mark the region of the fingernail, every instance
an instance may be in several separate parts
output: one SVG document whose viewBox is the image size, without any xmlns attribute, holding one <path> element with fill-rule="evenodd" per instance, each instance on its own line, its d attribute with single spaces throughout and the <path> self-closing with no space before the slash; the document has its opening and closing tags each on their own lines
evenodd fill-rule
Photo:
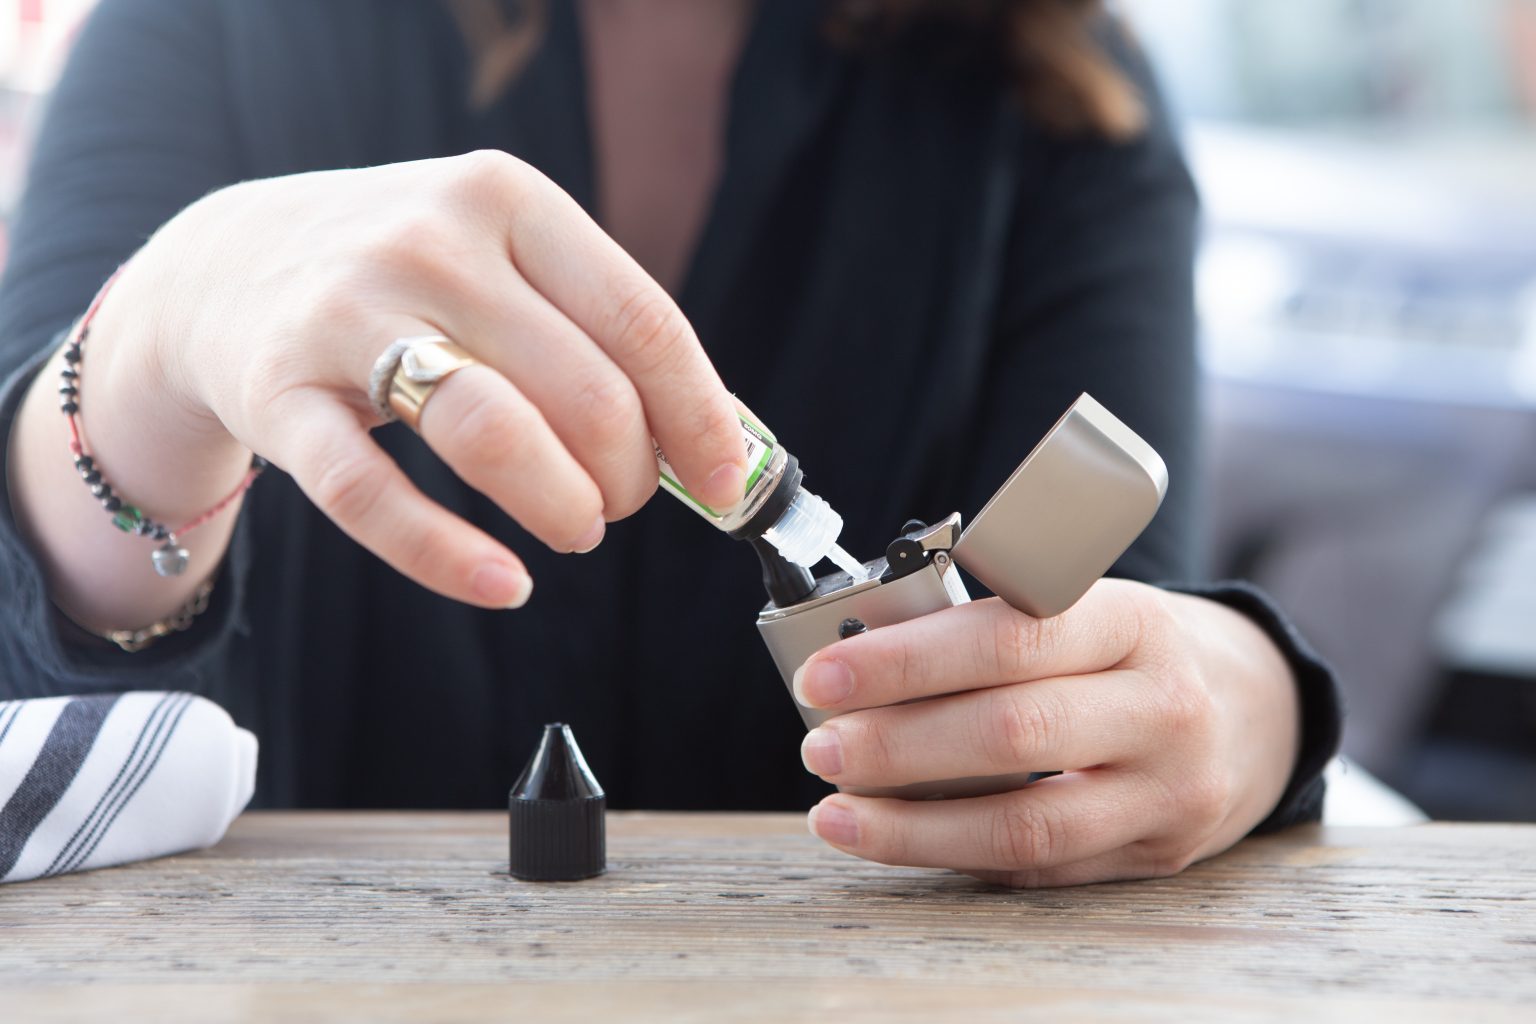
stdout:
<svg viewBox="0 0 1536 1024">
<path fill-rule="evenodd" d="M 853 693 L 854 683 L 852 674 L 846 665 L 839 661 L 827 659 L 807 662 L 798 669 L 792 679 L 792 688 L 798 701 L 808 707 L 826 707 L 835 705 L 848 698 Z"/>
<path fill-rule="evenodd" d="M 737 506 L 745 496 L 746 484 L 746 474 L 742 467 L 735 463 L 727 463 L 716 469 L 706 482 L 699 497 L 709 506 L 719 512 L 727 511 Z"/>
<path fill-rule="evenodd" d="M 823 727 L 818 727 L 807 734 L 802 743 L 802 760 L 807 770 L 816 775 L 823 777 L 838 775 L 843 769 L 843 757 L 840 739 L 836 730 Z"/>
<path fill-rule="evenodd" d="M 487 605 L 507 609 L 520 608 L 528 601 L 532 588 L 532 580 L 526 573 L 515 570 L 499 563 L 487 563 L 475 570 L 471 581 L 474 592 Z"/>
<path fill-rule="evenodd" d="M 858 842 L 858 829 L 856 819 L 852 812 L 840 805 L 824 801 L 810 810 L 808 822 L 813 834 L 830 843 L 841 846 L 856 846 Z"/>
<path fill-rule="evenodd" d="M 600 515 L 595 521 L 592 527 L 580 538 L 573 544 L 573 552 L 579 554 L 588 553 L 597 547 L 604 537 L 606 529 L 606 522 Z"/>
</svg>

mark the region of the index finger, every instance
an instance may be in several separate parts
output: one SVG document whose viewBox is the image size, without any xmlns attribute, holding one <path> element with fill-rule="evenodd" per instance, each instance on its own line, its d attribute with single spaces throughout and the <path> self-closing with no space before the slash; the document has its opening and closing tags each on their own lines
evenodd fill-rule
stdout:
<svg viewBox="0 0 1536 1024">
<path fill-rule="evenodd" d="M 641 398 L 649 427 L 688 490 L 707 505 L 722 510 L 736 506 L 745 494 L 747 456 L 734 403 L 686 318 L 668 294 L 559 187 L 522 164 L 520 191 L 533 199 L 515 204 L 508 232 L 508 251 L 522 276 L 590 336 L 630 378 Z"/>
<path fill-rule="evenodd" d="M 1104 671 L 1119 665 L 1136 650 L 1142 629 L 1133 582 L 1101 579 L 1072 609 L 1050 619 L 1036 619 L 994 597 L 946 609 L 839 641 L 817 652 L 796 672 L 792 684 L 797 700 L 807 707 L 846 710 L 883 706 L 925 697 L 1052 677 Z"/>
</svg>

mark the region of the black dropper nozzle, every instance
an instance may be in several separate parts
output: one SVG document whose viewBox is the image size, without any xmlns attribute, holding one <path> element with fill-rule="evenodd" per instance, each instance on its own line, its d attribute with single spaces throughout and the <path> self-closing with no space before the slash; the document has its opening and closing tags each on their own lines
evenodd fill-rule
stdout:
<svg viewBox="0 0 1536 1024">
<path fill-rule="evenodd" d="M 816 587 L 814 578 L 810 571 L 785 559 L 774 546 L 761 536 L 748 540 L 761 562 L 763 583 L 771 601 L 777 607 L 784 608 L 798 603 L 810 595 Z"/>
<path fill-rule="evenodd" d="M 509 798 L 510 830 L 509 873 L 516 878 L 532 881 L 568 881 L 592 877 L 606 870 L 605 821 L 606 799 L 603 790 L 588 767 L 569 727 L 561 723 L 546 724 L 540 745 L 511 790 Z"/>
</svg>

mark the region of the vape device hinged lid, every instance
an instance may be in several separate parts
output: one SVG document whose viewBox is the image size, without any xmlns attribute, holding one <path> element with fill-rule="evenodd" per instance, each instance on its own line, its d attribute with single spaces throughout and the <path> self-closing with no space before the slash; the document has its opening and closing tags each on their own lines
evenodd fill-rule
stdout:
<svg viewBox="0 0 1536 1024">
<path fill-rule="evenodd" d="M 965 528 L 952 551 L 953 559 L 994 593 L 1018 609 L 1036 617 L 1055 616 L 1073 605 L 1113 564 L 1153 518 L 1166 492 L 1168 476 L 1165 464 L 1155 450 L 1087 393 L 1080 396 Z"/>
</svg>

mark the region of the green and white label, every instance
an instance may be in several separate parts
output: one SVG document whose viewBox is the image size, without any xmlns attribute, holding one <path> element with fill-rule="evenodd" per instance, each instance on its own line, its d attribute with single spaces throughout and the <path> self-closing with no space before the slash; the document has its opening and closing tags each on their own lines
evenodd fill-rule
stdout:
<svg viewBox="0 0 1536 1024">
<path fill-rule="evenodd" d="M 772 457 L 777 443 L 773 434 L 761 425 L 738 413 L 747 454 L 748 473 L 742 498 L 748 494 L 761 477 Z M 722 515 L 692 496 L 681 483 L 660 447 L 655 445 L 655 452 L 661 484 L 667 488 L 701 514 L 712 520 L 719 520 Z"/>
</svg>

